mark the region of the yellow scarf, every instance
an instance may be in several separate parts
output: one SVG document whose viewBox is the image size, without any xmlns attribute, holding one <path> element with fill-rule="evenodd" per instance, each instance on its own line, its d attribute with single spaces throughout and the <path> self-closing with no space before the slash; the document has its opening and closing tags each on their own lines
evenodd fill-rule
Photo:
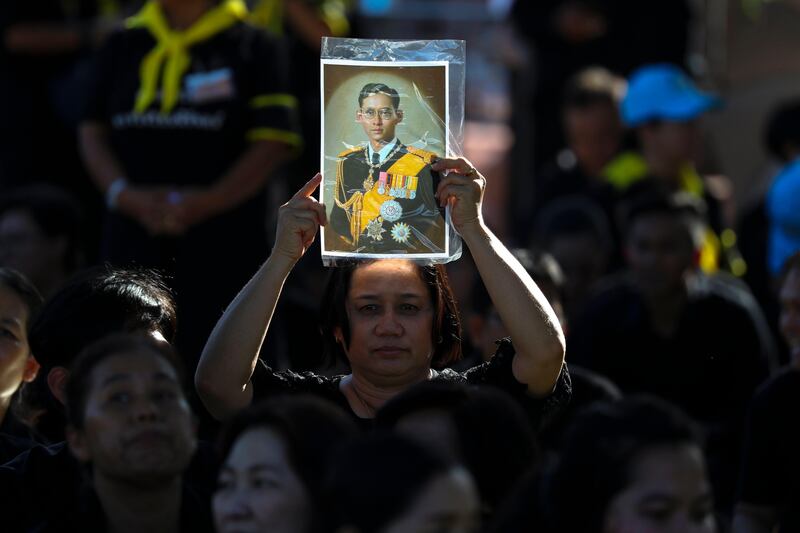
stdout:
<svg viewBox="0 0 800 533">
<path fill-rule="evenodd" d="M 144 57 L 140 66 L 141 85 L 137 95 L 134 109 L 135 113 L 143 113 L 155 99 L 159 75 L 163 66 L 161 113 L 169 113 L 179 100 L 182 77 L 192 62 L 188 50 L 193 44 L 206 40 L 215 34 L 221 32 L 247 16 L 247 8 L 242 0 L 225 0 L 207 12 L 189 28 L 183 31 L 175 31 L 170 28 L 162 11 L 160 3 L 156 0 L 149 0 L 140 12 L 127 20 L 126 24 L 128 28 L 146 27 L 157 41 L 155 48 Z"/>
</svg>

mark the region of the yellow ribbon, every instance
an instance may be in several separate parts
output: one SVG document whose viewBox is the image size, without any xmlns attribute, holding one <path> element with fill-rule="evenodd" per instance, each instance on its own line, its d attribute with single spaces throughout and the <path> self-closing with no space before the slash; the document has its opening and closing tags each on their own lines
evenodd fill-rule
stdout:
<svg viewBox="0 0 800 533">
<path fill-rule="evenodd" d="M 242 0 L 225 0 L 207 12 L 189 28 L 183 31 L 176 31 L 170 28 L 158 0 L 149 0 L 140 12 L 126 21 L 127 28 L 147 28 L 157 41 L 155 48 L 144 57 L 140 66 L 141 84 L 136 99 L 134 110 L 138 114 L 146 111 L 156 97 L 159 74 L 163 66 L 161 113 L 169 113 L 178 102 L 180 95 L 181 81 L 191 62 L 191 58 L 188 50 L 193 44 L 203 41 L 233 25 L 247 16 L 247 8 Z"/>
</svg>

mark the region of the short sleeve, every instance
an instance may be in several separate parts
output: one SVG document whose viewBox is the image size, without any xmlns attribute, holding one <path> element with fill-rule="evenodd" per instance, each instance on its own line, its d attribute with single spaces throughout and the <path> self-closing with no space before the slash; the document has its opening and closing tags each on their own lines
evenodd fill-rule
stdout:
<svg viewBox="0 0 800 533">
<path fill-rule="evenodd" d="M 252 84 L 248 98 L 249 117 L 246 135 L 249 141 L 267 140 L 281 142 L 296 148 L 302 144 L 297 117 L 297 98 L 289 92 L 288 71 L 286 52 L 280 41 L 258 31 L 253 46 L 253 60 L 250 66 L 253 70 L 251 74 Z"/>
<path fill-rule="evenodd" d="M 263 361 L 259 359 L 251 379 L 253 390 L 253 401 L 269 396 L 287 393 L 307 393 L 328 396 L 337 391 L 338 385 L 336 378 L 331 378 L 308 372 L 299 373 L 291 371 L 274 371 Z"/>
<path fill-rule="evenodd" d="M 107 123 L 109 119 L 109 103 L 108 98 L 110 94 L 114 75 L 113 67 L 115 62 L 116 51 L 120 45 L 125 30 L 121 30 L 110 36 L 106 42 L 95 55 L 92 61 L 83 109 L 82 121 Z"/>
<path fill-rule="evenodd" d="M 527 413 L 535 428 L 539 428 L 550 420 L 562 409 L 568 405 L 572 394 L 571 380 L 566 362 L 562 367 L 553 392 L 545 397 L 536 397 L 529 394 L 526 385 L 517 381 L 513 374 L 512 364 L 515 354 L 515 350 L 510 339 L 506 338 L 497 342 L 498 347 L 491 360 L 466 371 L 464 375 L 467 383 L 474 385 L 489 385 L 503 389 L 518 400 Z"/>
</svg>

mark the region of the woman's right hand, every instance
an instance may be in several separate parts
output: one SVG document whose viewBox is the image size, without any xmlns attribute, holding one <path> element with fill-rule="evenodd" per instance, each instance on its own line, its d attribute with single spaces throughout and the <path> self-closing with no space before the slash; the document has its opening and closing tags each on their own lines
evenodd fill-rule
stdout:
<svg viewBox="0 0 800 533">
<path fill-rule="evenodd" d="M 320 184 L 322 180 L 322 174 L 318 173 L 305 184 L 287 203 L 280 207 L 275 242 L 272 253 L 274 255 L 279 255 L 294 262 L 302 257 L 314 241 L 319 225 L 326 225 L 326 215 L 324 205 L 311 196 Z"/>
</svg>

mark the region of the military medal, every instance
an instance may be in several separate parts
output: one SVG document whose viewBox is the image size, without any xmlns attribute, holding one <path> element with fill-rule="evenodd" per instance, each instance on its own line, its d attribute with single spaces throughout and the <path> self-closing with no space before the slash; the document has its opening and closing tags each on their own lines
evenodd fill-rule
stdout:
<svg viewBox="0 0 800 533">
<path fill-rule="evenodd" d="M 383 219 L 389 222 L 395 222 L 401 218 L 403 211 L 402 207 L 398 201 L 392 200 L 388 200 L 383 202 L 380 208 L 380 213 Z"/>
<path fill-rule="evenodd" d="M 386 193 L 386 189 L 388 180 L 390 175 L 386 172 L 380 172 L 379 176 L 378 187 L 378 193 L 382 195 Z"/>
<path fill-rule="evenodd" d="M 371 238 L 376 241 L 382 241 L 382 235 L 386 230 L 382 226 L 382 221 L 381 217 L 379 217 L 374 219 L 368 223 L 366 228 L 367 236 Z"/>
<path fill-rule="evenodd" d="M 393 225 L 391 232 L 392 238 L 397 242 L 402 244 L 406 244 L 410 236 L 410 227 L 406 224 L 401 222 Z"/>
</svg>

